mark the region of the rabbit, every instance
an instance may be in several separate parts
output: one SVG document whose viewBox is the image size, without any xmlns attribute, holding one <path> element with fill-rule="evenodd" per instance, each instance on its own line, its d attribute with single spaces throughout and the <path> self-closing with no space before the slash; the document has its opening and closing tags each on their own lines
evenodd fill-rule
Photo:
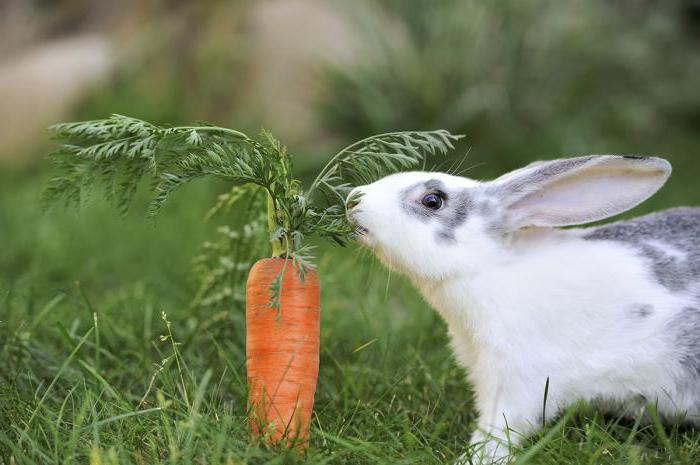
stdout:
<svg viewBox="0 0 700 465">
<path fill-rule="evenodd" d="M 700 207 L 674 208 L 634 219 L 586 228 L 559 229 L 606 219 L 637 206 L 663 186 L 672 172 L 671 164 L 663 158 L 622 155 L 592 155 L 537 162 L 487 182 L 435 172 L 400 172 L 352 190 L 346 203 L 347 215 L 356 227 L 358 242 L 371 249 L 388 268 L 406 276 L 446 322 L 453 352 L 474 388 L 476 406 L 480 417 L 469 451 L 489 463 L 507 459 L 510 444 L 515 444 L 563 409 L 581 400 L 618 410 L 652 401 L 662 419 L 671 420 L 680 416 L 696 425 L 700 419 Z"/>
</svg>

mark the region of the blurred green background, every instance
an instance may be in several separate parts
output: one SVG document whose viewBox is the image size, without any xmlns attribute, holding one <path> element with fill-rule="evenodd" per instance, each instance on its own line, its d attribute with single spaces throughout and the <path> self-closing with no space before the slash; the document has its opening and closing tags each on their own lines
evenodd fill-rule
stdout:
<svg viewBox="0 0 700 465">
<path fill-rule="evenodd" d="M 178 124 L 202 120 L 252 133 L 265 126 L 294 152 L 299 176 L 307 180 L 333 152 L 353 141 L 379 132 L 443 128 L 466 135 L 465 143 L 441 167 L 459 166 L 464 175 L 487 179 L 535 160 L 592 153 L 624 153 L 665 156 L 676 169 L 666 188 L 632 214 L 663 207 L 700 204 L 700 0 L 433 0 L 356 0 L 176 1 L 4 0 L 0 5 L 0 423 L 0 463 L 28 463 L 72 457 L 140 462 L 130 450 L 140 449 L 146 463 L 155 458 L 213 463 L 229 458 L 265 460 L 247 448 L 243 424 L 243 331 L 240 308 L 191 307 L 198 284 L 192 263 L 203 241 L 211 240 L 219 223 L 205 222 L 205 212 L 226 185 L 203 181 L 179 193 L 155 223 L 145 219 L 144 197 L 122 218 L 97 196 L 79 211 L 55 208 L 44 214 L 38 198 L 51 170 L 45 155 L 53 148 L 46 127 L 59 121 L 100 118 L 116 112 L 160 123 Z M 421 451 L 415 463 L 438 463 L 459 453 L 468 440 L 472 418 L 468 389 L 447 348 L 442 324 L 404 281 L 351 250 L 323 248 L 318 260 L 324 288 L 324 355 L 317 407 L 319 418 L 315 449 L 319 463 L 381 463 Z M 164 425 L 138 415 L 133 423 L 112 420 L 98 430 L 56 420 L 61 404 L 93 423 L 117 417 L 136 405 L 164 405 L 157 392 L 176 403 L 186 384 L 198 388 L 212 369 L 219 386 L 214 394 L 202 394 L 210 414 L 223 408 L 232 420 L 222 431 L 218 416 L 200 427 L 183 425 L 173 413 L 174 435 L 138 441 Z M 189 377 L 178 384 L 175 371 L 160 384 L 150 378 L 169 345 L 158 338 L 165 328 L 159 312 L 165 311 L 183 340 L 183 357 L 189 360 Z M 690 442 L 680 441 L 680 453 L 655 446 L 653 433 L 635 449 L 613 449 L 610 460 L 633 455 L 667 464 L 668 454 L 698 458 Z M 101 341 L 91 342 L 94 355 L 66 359 L 93 323 L 93 313 L 102 318 Z M 230 455 L 208 455 L 217 438 L 232 438 Z M 582 443 L 611 448 L 603 433 Z M 371 429 L 381 415 L 385 426 Z M 79 401 L 65 402 L 82 390 Z"/>
</svg>

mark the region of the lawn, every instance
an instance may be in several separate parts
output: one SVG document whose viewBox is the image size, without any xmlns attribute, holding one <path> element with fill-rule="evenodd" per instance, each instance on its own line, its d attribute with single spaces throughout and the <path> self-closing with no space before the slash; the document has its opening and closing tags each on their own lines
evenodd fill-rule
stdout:
<svg viewBox="0 0 700 465">
<path fill-rule="evenodd" d="M 0 179 L 0 229 L 4 243 L 0 253 L 0 464 L 67 463 L 132 463 L 235 464 L 254 463 L 371 464 L 392 463 L 441 464 L 450 462 L 466 449 L 476 416 L 469 387 L 450 353 L 443 323 L 401 277 L 389 273 L 357 248 L 322 248 L 317 254 L 322 286 L 321 366 L 310 450 L 304 460 L 251 444 L 246 433 L 244 334 L 244 309 L 192 306 L 197 281 L 190 266 L 200 244 L 217 227 L 202 220 L 220 185 L 199 183 L 179 193 L 155 222 L 143 218 L 144 198 L 123 218 L 96 197 L 79 211 L 57 208 L 42 213 L 39 198 L 47 173 L 43 168 L 4 173 Z M 686 427 L 664 427 L 601 415 L 581 405 L 555 425 L 547 425 L 514 454 L 518 464 L 659 464 L 700 462 L 700 434 Z"/>
<path fill-rule="evenodd" d="M 316 254 L 322 288 L 321 364 L 310 448 L 304 458 L 252 444 L 246 430 L 245 318 L 241 297 L 229 305 L 194 304 L 199 284 L 195 262 L 203 242 L 216 237 L 216 229 L 229 218 L 205 221 L 207 210 L 226 186 L 215 182 L 198 182 L 176 193 L 155 222 L 146 218 L 147 198 L 140 194 L 128 215 L 120 217 L 97 193 L 80 211 L 58 207 L 42 212 L 39 196 L 51 172 L 45 159 L 18 168 L 0 167 L 0 465 L 59 463 L 124 464 L 447 464 L 465 451 L 477 419 L 470 388 L 449 349 L 445 325 L 403 278 L 391 274 L 359 247 L 319 247 Z M 264 35 L 243 9 L 288 2 L 175 2 L 129 2 L 123 31 L 113 37 L 124 57 L 107 83 L 87 94 L 65 119 L 98 119 L 115 112 L 173 125 L 202 119 L 254 133 L 261 126 L 269 127 L 297 153 L 295 174 L 306 180 L 328 156 L 320 154 L 371 134 L 400 130 L 446 129 L 467 135 L 454 153 L 470 157 L 441 162 L 474 177 L 493 177 L 535 160 L 595 153 L 632 153 L 667 157 L 675 167 L 668 185 L 631 215 L 679 205 L 700 205 L 697 177 L 700 170 L 699 18 L 696 1 L 478 1 L 367 0 L 337 11 L 331 24 L 346 24 L 359 47 L 352 60 L 310 67 L 317 79 L 295 87 L 296 59 L 278 69 L 278 57 L 292 58 L 297 48 L 314 51 L 332 43 L 314 35 L 314 17 L 303 18 L 308 38 L 296 20 L 320 1 L 298 14 L 272 16 L 270 32 L 281 32 L 266 54 Z M 700 464 L 700 433 L 690 427 L 606 416 L 580 404 L 534 434 L 513 455 L 513 463 L 545 465 Z M 47 43 L 60 36 L 100 31 L 102 18 L 116 16 L 112 3 L 89 1 L 25 2 L 30 16 L 36 8 L 47 21 Z M 50 151 L 42 134 L 24 151 L 12 151 L 13 160 Z M 14 107 L 5 126 L 12 132 L 19 128 Z M 31 36 L 33 20 L 14 30 Z M 303 125 L 306 110 L 314 117 L 304 133 Z"/>
</svg>

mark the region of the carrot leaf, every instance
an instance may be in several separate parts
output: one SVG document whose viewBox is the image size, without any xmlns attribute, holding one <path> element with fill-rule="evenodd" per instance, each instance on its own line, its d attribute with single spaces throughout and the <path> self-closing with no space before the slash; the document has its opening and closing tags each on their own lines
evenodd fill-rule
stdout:
<svg viewBox="0 0 700 465">
<path fill-rule="evenodd" d="M 345 216 L 345 199 L 354 186 L 370 182 L 393 172 L 419 167 L 427 157 L 447 153 L 461 137 L 443 130 L 395 132 L 373 136 L 354 143 L 337 153 L 321 171 L 308 189 L 303 189 L 300 181 L 293 176 L 292 155 L 272 134 L 264 130 L 255 138 L 235 130 L 201 123 L 190 126 L 168 127 L 121 115 L 113 115 L 106 119 L 59 124 L 51 127 L 58 146 L 50 156 L 56 167 L 56 175 L 48 181 L 44 194 L 45 205 L 61 202 L 79 206 L 84 203 L 96 185 L 104 187 L 104 197 L 122 213 L 126 213 L 142 180 L 147 180 L 150 191 L 149 216 L 156 216 L 174 192 L 198 179 L 215 177 L 230 184 L 229 190 L 220 196 L 206 217 L 233 212 L 239 226 L 219 229 L 219 239 L 205 244 L 194 264 L 203 280 L 194 302 L 213 304 L 240 295 L 240 291 L 229 287 L 231 282 L 240 282 L 238 273 L 263 254 L 265 243 L 272 245 L 273 255 L 291 258 L 301 274 L 313 265 L 312 248 L 306 244 L 307 237 L 319 237 L 344 246 L 355 232 Z M 239 207 L 247 199 L 247 206 Z"/>
</svg>

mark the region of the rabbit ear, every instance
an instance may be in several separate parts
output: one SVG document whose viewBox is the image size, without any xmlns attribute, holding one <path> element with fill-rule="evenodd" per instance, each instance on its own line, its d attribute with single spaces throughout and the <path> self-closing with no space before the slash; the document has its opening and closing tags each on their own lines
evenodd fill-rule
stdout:
<svg viewBox="0 0 700 465">
<path fill-rule="evenodd" d="M 661 188 L 671 174 L 671 164 L 662 158 L 612 155 L 594 155 L 535 163 L 507 174 L 489 183 L 489 187 L 499 197 L 506 209 L 506 219 L 510 230 L 528 226 L 563 226 L 587 223 L 613 216 L 637 206 Z"/>
</svg>

